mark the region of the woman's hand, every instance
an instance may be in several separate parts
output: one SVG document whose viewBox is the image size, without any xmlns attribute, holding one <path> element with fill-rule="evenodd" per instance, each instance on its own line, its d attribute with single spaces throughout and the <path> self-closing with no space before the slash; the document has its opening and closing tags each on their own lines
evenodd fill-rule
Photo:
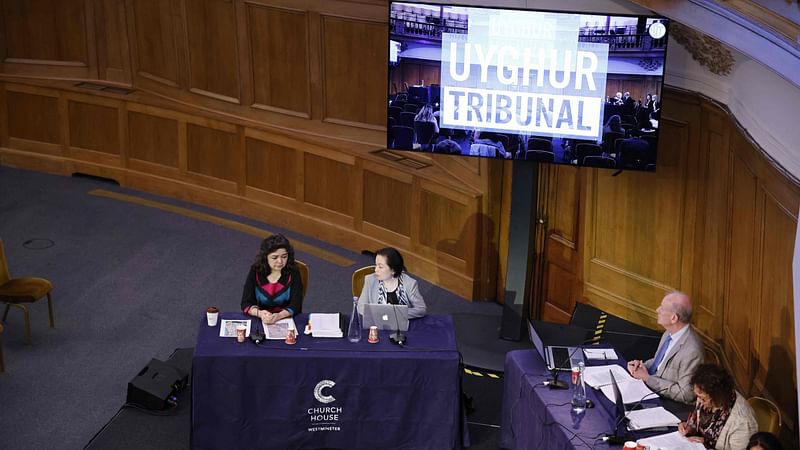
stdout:
<svg viewBox="0 0 800 450">
<path fill-rule="evenodd" d="M 270 312 L 266 310 L 260 310 L 258 314 L 258 316 L 264 324 L 270 324 L 274 323 L 273 317 L 274 315 Z"/>
<path fill-rule="evenodd" d="M 703 444 L 704 442 L 704 438 L 701 436 L 693 436 L 687 438 L 690 442 L 694 442 Z"/>
<path fill-rule="evenodd" d="M 678 427 L 678 431 L 681 435 L 685 436 L 689 431 L 689 429 L 686 423 L 687 422 L 680 422 Z"/>
</svg>

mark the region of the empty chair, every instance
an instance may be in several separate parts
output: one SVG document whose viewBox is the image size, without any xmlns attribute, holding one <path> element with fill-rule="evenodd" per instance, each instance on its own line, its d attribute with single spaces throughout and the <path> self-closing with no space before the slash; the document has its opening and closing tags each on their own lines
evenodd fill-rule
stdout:
<svg viewBox="0 0 800 450">
<path fill-rule="evenodd" d="M 435 143 L 437 135 L 435 129 L 435 124 L 431 122 L 415 121 L 414 124 L 414 129 L 416 133 L 417 138 L 417 142 L 421 145 L 423 149 L 429 149 L 431 145 Z"/>
<path fill-rule="evenodd" d="M 601 146 L 593 143 L 577 143 L 575 151 L 575 156 L 579 164 L 583 161 L 585 157 L 590 156 L 598 156 L 602 155 L 602 150 Z"/>
<path fill-rule="evenodd" d="M 307 291 L 308 286 L 309 270 L 307 265 L 299 260 L 295 259 L 295 263 L 301 278 L 302 284 L 302 290 L 301 307 Z"/>
<path fill-rule="evenodd" d="M 404 112 L 411 112 L 415 114 L 419 111 L 419 106 L 413 103 L 406 103 L 404 106 Z"/>
<path fill-rule="evenodd" d="M 48 306 L 50 327 L 54 329 L 54 321 L 51 295 L 52 285 L 47 279 L 30 277 L 16 278 L 12 279 L 9 274 L 8 267 L 5 256 L 2 241 L 0 241 L 0 302 L 5 303 L 6 307 L 3 315 L 2 322 L 6 321 L 10 307 L 13 306 L 23 311 L 25 325 L 26 339 L 27 343 L 31 343 L 31 334 L 29 312 L 25 304 L 35 302 L 46 296 Z"/>
<path fill-rule="evenodd" d="M 605 132 L 603 135 L 603 141 L 602 139 L 603 147 L 603 153 L 610 153 L 614 152 L 614 147 L 616 139 L 625 137 L 624 133 L 618 132 Z"/>
<path fill-rule="evenodd" d="M 413 129 L 416 113 L 406 111 L 401 113 L 398 123 L 400 125 L 408 127 Z"/>
<path fill-rule="evenodd" d="M 393 104 L 390 106 L 399 108 L 401 110 L 397 113 L 404 111 L 404 107 L 406 103 L 406 100 L 395 100 L 395 101 L 391 103 Z"/>
<path fill-rule="evenodd" d="M 401 125 L 397 125 L 392 128 L 392 133 L 394 137 L 394 143 L 393 147 L 401 149 L 413 149 L 414 133 L 413 128 Z"/>
<path fill-rule="evenodd" d="M 375 268 L 374 264 L 360 268 L 353 272 L 351 280 L 352 295 L 355 297 L 361 296 L 360 295 L 364 285 L 364 281 L 366 276 L 374 272 Z"/>
<path fill-rule="evenodd" d="M 758 431 L 762 431 L 769 432 L 777 436 L 779 432 L 782 423 L 780 411 L 776 404 L 768 399 L 761 397 L 750 397 L 747 401 L 752 408 L 753 408 L 758 426 Z"/>
<path fill-rule="evenodd" d="M 600 156 L 593 155 L 585 157 L 583 161 L 583 165 L 589 167 L 612 168 L 616 168 L 616 161 L 612 158 L 605 156 L 600 155 Z"/>
<path fill-rule="evenodd" d="M 546 139 L 533 137 L 528 139 L 527 146 L 527 151 L 534 150 L 542 150 L 552 152 L 553 150 L 551 141 Z"/>
<path fill-rule="evenodd" d="M 645 167 L 647 163 L 646 159 L 649 148 L 649 144 L 645 140 L 638 138 L 630 138 L 619 141 L 618 145 L 617 152 L 617 157 L 621 167 L 639 169 L 641 169 Z"/>
<path fill-rule="evenodd" d="M 541 150 L 527 150 L 525 156 L 525 160 L 536 161 L 549 162 L 553 162 L 555 158 L 553 151 Z"/>
<path fill-rule="evenodd" d="M 390 106 L 388 109 L 388 113 L 389 117 L 394 118 L 398 123 L 400 119 L 400 115 L 403 111 L 404 110 L 400 107 L 394 106 Z"/>
<path fill-rule="evenodd" d="M 393 129 L 394 126 L 397 125 L 397 121 L 392 117 L 388 117 L 387 136 L 387 141 L 390 147 L 393 142 L 394 142 Z"/>
</svg>

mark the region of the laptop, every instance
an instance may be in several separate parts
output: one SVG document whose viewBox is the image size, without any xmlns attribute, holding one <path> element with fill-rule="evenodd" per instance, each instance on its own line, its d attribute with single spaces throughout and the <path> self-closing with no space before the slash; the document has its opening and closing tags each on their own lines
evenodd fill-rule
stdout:
<svg viewBox="0 0 800 450">
<path fill-rule="evenodd" d="M 408 305 L 376 304 L 372 304 L 368 303 L 364 305 L 363 326 L 366 329 L 376 325 L 379 330 L 401 331 L 406 332 L 409 326 L 408 309 Z"/>
<path fill-rule="evenodd" d="M 555 369 L 561 371 L 571 371 L 573 367 L 577 367 L 580 362 L 584 362 L 585 363 L 583 351 L 580 347 L 548 346 L 545 349 L 545 361 L 549 370 Z"/>
</svg>

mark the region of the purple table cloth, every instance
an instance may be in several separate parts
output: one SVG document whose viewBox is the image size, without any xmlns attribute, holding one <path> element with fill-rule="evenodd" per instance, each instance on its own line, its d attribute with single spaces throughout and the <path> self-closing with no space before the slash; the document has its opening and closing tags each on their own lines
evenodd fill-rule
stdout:
<svg viewBox="0 0 800 450">
<path fill-rule="evenodd" d="M 259 347 L 248 340 L 240 344 L 233 338 L 219 338 L 219 326 L 208 327 L 204 316 L 199 329 L 192 370 L 192 448 L 304 449 L 308 448 L 389 449 L 447 449 L 461 447 L 459 361 L 452 319 L 448 316 L 429 316 L 411 321 L 405 348 L 390 343 L 387 331 L 381 331 L 379 344 L 367 344 L 365 329 L 361 342 L 352 344 L 345 338 L 314 338 L 300 334 L 295 345 L 287 345 L 281 340 L 263 342 Z M 243 319 L 242 313 L 224 313 L 219 318 Z M 294 318 L 301 330 L 308 319 L 306 314 Z"/>
</svg>

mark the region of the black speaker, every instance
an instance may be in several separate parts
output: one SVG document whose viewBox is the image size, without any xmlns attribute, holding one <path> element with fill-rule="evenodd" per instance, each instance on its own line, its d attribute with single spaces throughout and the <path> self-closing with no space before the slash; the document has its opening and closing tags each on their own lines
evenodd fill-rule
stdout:
<svg viewBox="0 0 800 450">
<path fill-rule="evenodd" d="M 175 395 L 185 386 L 187 376 L 174 366 L 158 359 L 151 359 L 150 363 L 146 366 L 128 383 L 127 396 L 127 402 L 152 410 L 162 410 L 175 404 Z"/>
</svg>

